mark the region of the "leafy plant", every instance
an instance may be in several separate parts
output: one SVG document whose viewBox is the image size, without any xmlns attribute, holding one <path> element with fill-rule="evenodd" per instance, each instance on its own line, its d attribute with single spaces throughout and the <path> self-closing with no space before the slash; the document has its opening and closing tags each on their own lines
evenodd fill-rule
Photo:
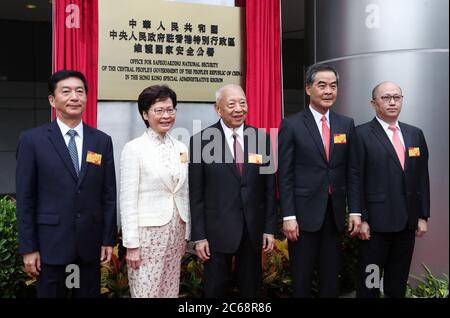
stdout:
<svg viewBox="0 0 450 318">
<path fill-rule="evenodd" d="M 263 296 L 268 297 L 286 297 L 292 295 L 292 280 L 290 275 L 288 246 L 287 239 L 281 240 L 276 239 L 275 241 L 274 248 L 270 254 L 263 253 L 262 259 L 263 273 Z"/>
<path fill-rule="evenodd" d="M 180 297 L 198 298 L 202 297 L 203 293 L 203 273 L 204 269 L 202 261 L 193 254 L 188 252 L 182 260 L 181 270 L 180 285 Z"/>
<path fill-rule="evenodd" d="M 10 197 L 4 197 L 0 199 L 0 298 L 12 298 L 21 297 L 26 295 L 26 284 L 27 276 L 23 270 L 23 263 L 21 255 L 18 252 L 18 235 L 16 225 L 16 209 L 15 200 Z"/>
<path fill-rule="evenodd" d="M 108 264 L 102 265 L 101 270 L 101 292 L 102 296 L 109 298 L 126 298 L 130 297 L 129 284 L 128 285 L 127 267 L 125 257 L 125 249 L 122 244 L 121 240 L 119 235 L 119 241 L 113 249 L 113 254 L 111 260 Z"/>
<path fill-rule="evenodd" d="M 438 278 L 433 275 L 431 271 L 426 265 L 422 263 L 422 265 L 426 273 L 419 277 L 414 275 L 410 275 L 410 277 L 417 281 L 417 285 L 415 289 L 408 283 L 406 294 L 406 297 L 413 298 L 448 298 L 449 294 L 449 279 L 447 275 L 443 274 L 444 279 Z"/>
</svg>

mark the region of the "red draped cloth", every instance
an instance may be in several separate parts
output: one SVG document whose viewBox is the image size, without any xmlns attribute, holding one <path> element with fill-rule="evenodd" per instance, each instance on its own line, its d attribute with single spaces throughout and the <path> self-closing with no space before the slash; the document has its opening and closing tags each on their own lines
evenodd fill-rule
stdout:
<svg viewBox="0 0 450 318">
<path fill-rule="evenodd" d="M 280 0 L 245 0 L 246 12 L 246 93 L 249 107 L 249 111 L 247 117 L 247 124 L 258 127 L 264 128 L 268 131 L 271 128 L 278 128 L 281 120 L 281 88 L 280 23 Z M 242 0 L 235 3 L 238 5 L 244 5 Z"/>
<path fill-rule="evenodd" d="M 68 69 L 80 71 L 85 75 L 88 83 L 88 99 L 86 109 L 83 115 L 84 122 L 93 127 L 97 127 L 97 101 L 98 79 L 98 0 L 53 0 L 53 60 L 52 71 L 54 72 L 59 70 Z"/>
</svg>

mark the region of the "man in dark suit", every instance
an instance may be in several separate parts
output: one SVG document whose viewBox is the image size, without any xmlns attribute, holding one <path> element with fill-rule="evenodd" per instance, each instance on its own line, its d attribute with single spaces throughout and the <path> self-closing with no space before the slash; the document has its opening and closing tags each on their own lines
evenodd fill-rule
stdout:
<svg viewBox="0 0 450 318">
<path fill-rule="evenodd" d="M 72 290 L 75 297 L 96 297 L 100 295 L 100 261 L 106 262 L 110 260 L 116 236 L 116 188 L 112 141 L 110 137 L 104 133 L 82 123 L 82 114 L 85 109 L 88 89 L 85 77 L 81 72 L 64 70 L 53 74 L 49 81 L 49 102 L 56 112 L 57 119 L 49 124 L 24 132 L 20 137 L 17 150 L 16 191 L 17 195 L 17 213 L 19 237 L 19 251 L 23 256 L 25 271 L 31 276 L 37 278 L 37 289 L 38 297 L 64 297 L 67 287 L 76 287 Z"/>
<path fill-rule="evenodd" d="M 430 204 L 428 162 L 428 151 L 423 132 L 418 128 L 398 121 L 402 106 L 403 97 L 401 89 L 396 83 L 384 82 L 373 88 L 371 103 L 377 115 L 373 120 L 356 128 L 356 141 L 352 146 L 352 166 L 358 181 L 357 185 L 359 202 L 355 209 L 362 212 L 362 224 L 359 236 L 362 240 L 360 246 L 359 281 L 357 291 L 357 297 L 378 297 L 381 285 L 384 286 L 384 294 L 389 297 L 404 297 L 416 236 L 421 237 L 427 230 L 427 221 L 430 215 Z M 379 279 L 382 273 L 384 277 L 382 285 Z"/>
<path fill-rule="evenodd" d="M 311 97 L 308 108 L 282 121 L 279 134 L 279 184 L 281 208 L 283 216 L 283 230 L 288 240 L 293 282 L 293 297 L 311 297 L 311 291 L 314 269 L 317 264 L 320 283 L 320 297 L 337 297 L 340 250 L 339 234 L 344 226 L 347 194 L 350 186 L 348 163 L 350 145 L 353 139 L 354 123 L 352 119 L 333 112 L 331 108 L 337 98 L 338 82 L 338 73 L 332 66 L 316 64 L 307 69 L 305 83 L 306 93 Z M 358 233 L 361 221 L 360 214 L 350 214 L 348 228 L 352 236 Z"/>
<path fill-rule="evenodd" d="M 270 155 L 271 151 L 269 138 L 265 132 L 244 124 L 248 108 L 245 95 L 241 87 L 236 85 L 226 85 L 217 91 L 215 108 L 221 119 L 216 123 L 192 137 L 190 143 L 190 154 L 189 181 L 192 231 L 192 240 L 196 242 L 195 248 L 198 257 L 204 261 L 204 297 L 224 297 L 231 277 L 232 259 L 235 255 L 235 266 L 238 286 L 241 297 L 257 297 L 262 277 L 261 254 L 262 250 L 268 252 L 272 250 L 276 225 L 274 169 L 268 167 L 273 162 Z"/>
</svg>

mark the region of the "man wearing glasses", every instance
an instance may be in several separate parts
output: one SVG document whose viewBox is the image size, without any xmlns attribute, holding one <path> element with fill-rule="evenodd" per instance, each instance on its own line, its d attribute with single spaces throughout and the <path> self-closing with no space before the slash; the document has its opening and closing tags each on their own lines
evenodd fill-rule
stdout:
<svg viewBox="0 0 450 318">
<path fill-rule="evenodd" d="M 416 237 L 422 237 L 427 230 L 427 221 L 430 215 L 430 205 L 428 163 L 428 151 L 423 132 L 418 128 L 398 121 L 402 106 L 403 97 L 401 89 L 397 84 L 390 82 L 379 83 L 373 90 L 371 103 L 377 115 L 373 120 L 356 128 L 356 142 L 352 145 L 351 164 L 354 178 L 359 200 L 356 209 L 362 212 L 362 223 L 359 235 L 360 239 L 359 280 L 356 296 L 363 298 L 379 297 L 381 285 L 386 297 L 404 297 Z M 383 285 L 379 282 L 383 272 Z"/>
</svg>

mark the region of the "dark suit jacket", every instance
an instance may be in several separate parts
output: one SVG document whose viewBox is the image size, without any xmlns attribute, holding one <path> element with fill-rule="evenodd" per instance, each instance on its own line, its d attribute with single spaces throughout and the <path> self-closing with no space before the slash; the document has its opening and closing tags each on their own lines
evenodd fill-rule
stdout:
<svg viewBox="0 0 450 318">
<path fill-rule="evenodd" d="M 368 222 L 373 232 L 399 232 L 407 227 L 412 230 L 416 229 L 419 218 L 428 218 L 430 214 L 430 202 L 428 164 L 428 151 L 424 136 L 421 130 L 413 126 L 398 122 L 404 139 L 406 152 L 405 157 L 405 170 L 403 170 L 394 148 L 386 133 L 375 117 L 371 122 L 356 127 L 356 141 L 352 148 L 352 169 L 357 178 L 357 185 L 355 189 L 359 190 L 357 205 L 351 209 L 362 211 L 362 219 Z M 410 156 L 409 151 L 413 155 L 417 149 L 421 152 L 419 156 Z"/>
<path fill-rule="evenodd" d="M 64 139 L 57 123 L 54 122 L 22 133 L 18 144 L 17 153 L 16 187 L 17 197 L 17 211 L 19 238 L 19 253 L 39 251 L 42 263 L 58 265 L 68 264 L 78 257 L 85 261 L 99 261 L 101 245 L 114 246 L 116 234 L 116 188 L 112 141 L 110 137 L 104 133 L 83 124 L 83 135 L 82 160 L 79 179 L 77 177 Z M 87 150 L 102 155 L 100 165 L 86 163 Z"/>
<path fill-rule="evenodd" d="M 314 232 L 320 229 L 323 223 L 327 207 L 329 184 L 332 189 L 332 204 L 335 220 L 338 230 L 342 230 L 345 220 L 347 190 L 350 185 L 348 163 L 350 145 L 353 139 L 354 129 L 354 120 L 331 111 L 329 112 L 330 128 L 330 162 L 327 161 L 324 146 L 318 128 L 311 111 L 308 108 L 283 120 L 280 127 L 279 138 L 279 167 L 278 171 L 279 177 L 280 200 L 283 216 L 295 215 L 301 231 Z M 337 139 L 342 138 L 342 134 L 345 134 L 345 142 L 339 143 L 334 143 L 335 135 Z"/>
<path fill-rule="evenodd" d="M 190 138 L 190 150 L 189 181 L 192 231 L 191 236 L 193 241 L 207 239 L 212 251 L 222 253 L 235 253 L 241 241 L 243 226 L 245 221 L 252 246 L 257 250 L 261 250 L 263 233 L 274 234 L 277 222 L 275 208 L 275 180 L 273 172 L 269 174 L 260 174 L 260 167 L 269 165 L 268 163 L 261 165 L 248 163 L 249 153 L 261 154 L 265 163 L 269 158 L 270 141 L 267 134 L 261 132 L 256 143 L 249 142 L 249 138 L 244 138 L 244 175 L 240 176 L 236 166 L 232 161 L 232 155 L 226 142 L 221 124 L 218 122 Z M 244 134 L 253 132 L 256 136 L 257 129 L 250 126 L 245 126 Z M 206 153 L 216 157 L 209 164 L 205 157 Z M 203 156 L 199 155 L 204 152 Z"/>
</svg>

